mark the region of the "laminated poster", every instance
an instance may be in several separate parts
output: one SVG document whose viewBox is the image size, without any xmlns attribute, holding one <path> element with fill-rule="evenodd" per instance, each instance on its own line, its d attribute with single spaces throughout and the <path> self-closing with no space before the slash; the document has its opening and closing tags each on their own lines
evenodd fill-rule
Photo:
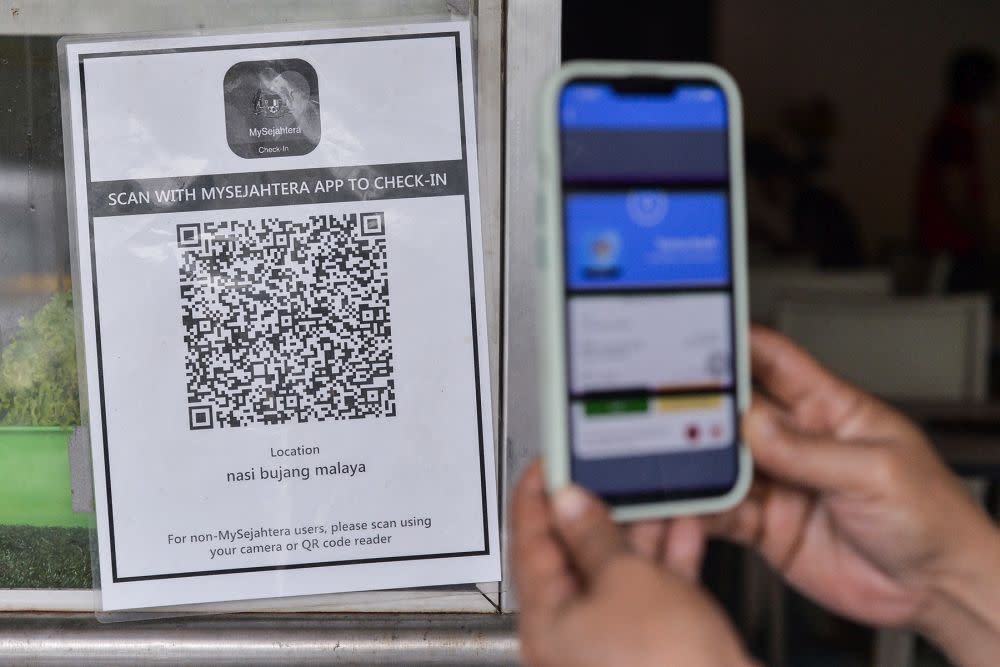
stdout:
<svg viewBox="0 0 1000 667">
<path fill-rule="evenodd" d="M 103 610 L 499 580 L 498 531 L 470 43 L 467 23 L 443 23 L 206 36 L 64 40 L 61 46 L 77 311 L 86 371 L 83 385 L 93 456 Z"/>
</svg>

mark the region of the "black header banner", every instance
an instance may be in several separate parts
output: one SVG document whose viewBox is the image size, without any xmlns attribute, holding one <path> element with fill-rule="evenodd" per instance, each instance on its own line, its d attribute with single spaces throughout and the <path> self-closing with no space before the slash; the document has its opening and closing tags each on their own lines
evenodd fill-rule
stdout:
<svg viewBox="0 0 1000 667">
<path fill-rule="evenodd" d="M 467 173 L 464 160 L 454 160 L 240 173 L 147 179 L 91 182 L 89 192 L 90 216 L 97 217 L 339 202 L 461 195 L 468 193 Z"/>
</svg>

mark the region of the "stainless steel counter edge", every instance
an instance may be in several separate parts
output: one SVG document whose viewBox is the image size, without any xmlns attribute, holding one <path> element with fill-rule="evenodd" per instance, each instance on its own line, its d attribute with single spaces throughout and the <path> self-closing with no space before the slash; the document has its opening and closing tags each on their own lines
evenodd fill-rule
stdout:
<svg viewBox="0 0 1000 667">
<path fill-rule="evenodd" d="M 191 617 L 167 620 L 102 624 L 89 614 L 41 613 L 0 613 L 0 665 L 197 665 L 243 665 L 266 664 L 298 665 L 386 665 L 518 665 L 515 621 L 511 616 L 480 614 L 253 614 Z"/>
</svg>

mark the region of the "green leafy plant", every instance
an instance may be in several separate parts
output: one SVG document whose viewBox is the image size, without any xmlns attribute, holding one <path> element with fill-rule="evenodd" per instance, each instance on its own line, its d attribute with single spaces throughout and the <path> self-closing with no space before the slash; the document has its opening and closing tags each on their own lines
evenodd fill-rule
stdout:
<svg viewBox="0 0 1000 667">
<path fill-rule="evenodd" d="M 87 528 L 73 528 L 0 525 L 0 589 L 75 589 L 92 587 L 89 541 L 89 532 Z"/>
<path fill-rule="evenodd" d="M 60 292 L 32 317 L 21 319 L 19 331 L 0 355 L 0 425 L 45 426 L 72 426 L 80 423 L 72 296 L 70 292 Z"/>
</svg>

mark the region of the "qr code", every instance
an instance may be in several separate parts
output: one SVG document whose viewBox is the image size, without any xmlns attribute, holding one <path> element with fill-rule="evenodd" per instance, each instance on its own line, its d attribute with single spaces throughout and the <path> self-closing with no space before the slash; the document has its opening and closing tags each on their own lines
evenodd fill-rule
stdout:
<svg viewBox="0 0 1000 667">
<path fill-rule="evenodd" d="M 271 218 L 178 224 L 177 231 L 189 428 L 204 429 L 394 416 L 396 412 L 384 213 L 309 216 L 306 221 Z"/>
</svg>

